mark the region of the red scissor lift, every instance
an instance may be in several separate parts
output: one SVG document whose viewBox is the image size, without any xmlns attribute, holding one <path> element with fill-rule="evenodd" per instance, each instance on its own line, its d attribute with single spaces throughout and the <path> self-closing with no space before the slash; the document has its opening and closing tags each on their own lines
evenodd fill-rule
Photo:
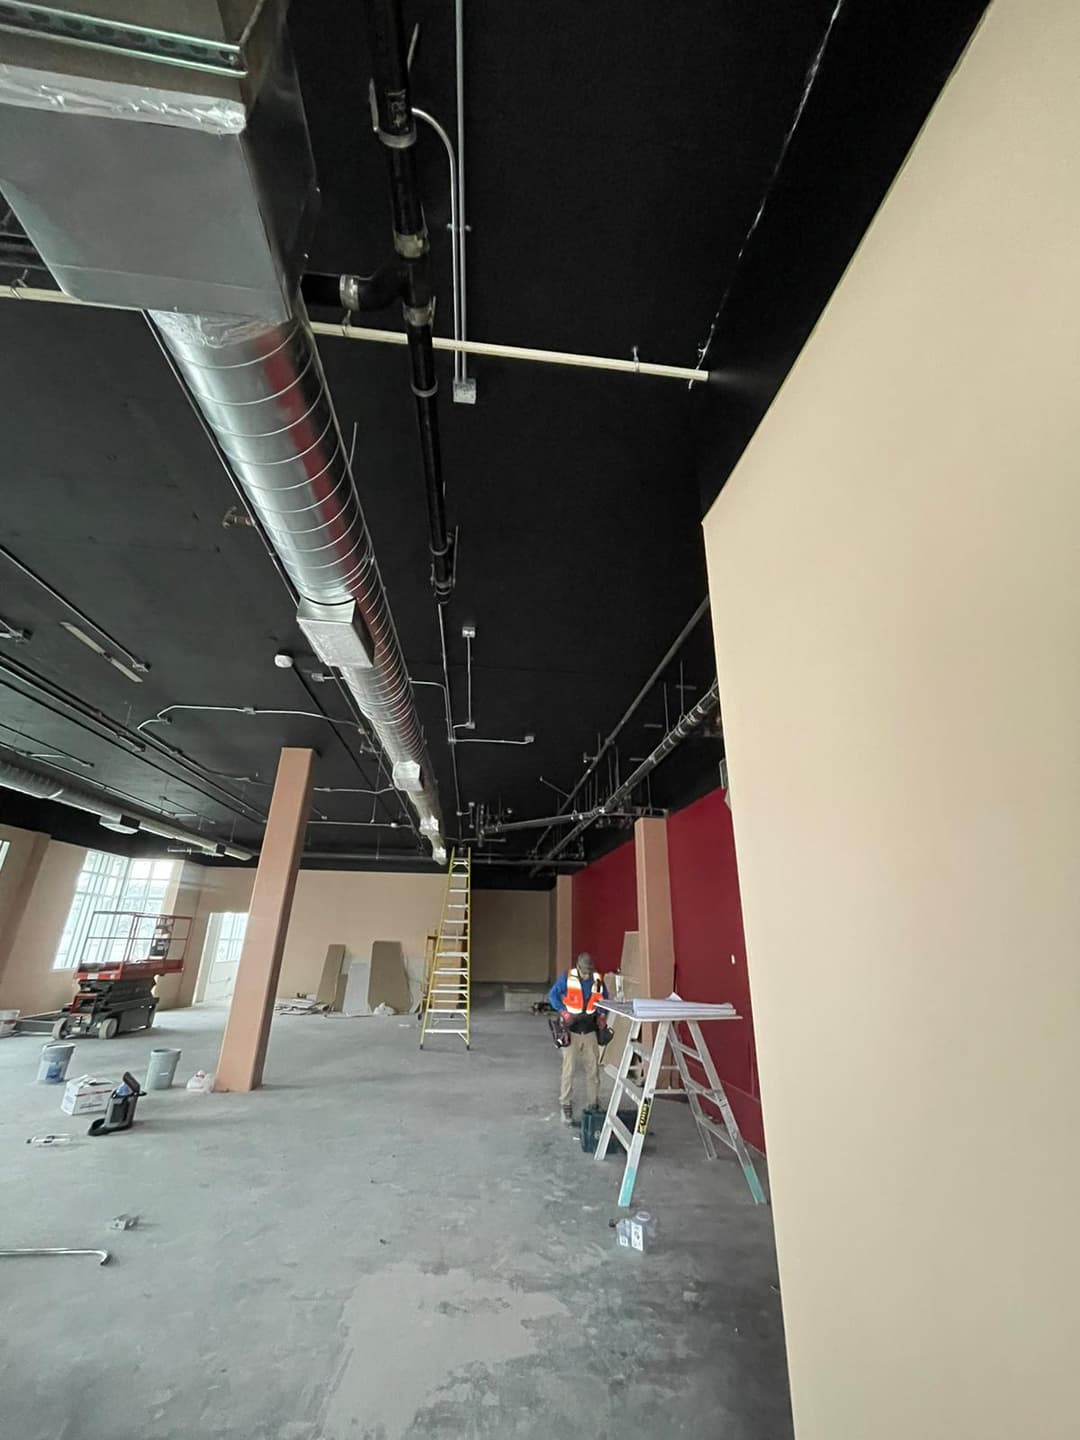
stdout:
<svg viewBox="0 0 1080 1440">
<path fill-rule="evenodd" d="M 182 971 L 192 920 L 187 916 L 126 912 L 95 911 L 91 917 L 76 973 L 77 990 L 70 1005 L 64 1008 L 53 1025 L 54 1039 L 93 1034 L 108 1039 L 119 1033 L 152 1026 L 158 1000 L 152 989 L 159 976 Z"/>
</svg>

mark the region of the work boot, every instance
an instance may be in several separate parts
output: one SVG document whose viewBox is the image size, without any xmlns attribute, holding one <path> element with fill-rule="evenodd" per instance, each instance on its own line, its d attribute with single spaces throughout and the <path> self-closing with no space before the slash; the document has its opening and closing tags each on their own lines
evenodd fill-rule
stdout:
<svg viewBox="0 0 1080 1440">
<path fill-rule="evenodd" d="M 573 1121 L 572 1108 L 569 1106 L 562 1107 L 561 1115 L 562 1123 L 566 1125 L 572 1125 Z"/>
</svg>

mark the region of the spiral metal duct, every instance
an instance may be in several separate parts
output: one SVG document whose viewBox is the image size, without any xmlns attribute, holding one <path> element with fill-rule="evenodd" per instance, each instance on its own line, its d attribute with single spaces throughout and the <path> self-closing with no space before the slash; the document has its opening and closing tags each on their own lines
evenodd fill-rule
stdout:
<svg viewBox="0 0 1080 1440">
<path fill-rule="evenodd" d="M 293 317 L 280 326 L 234 317 L 212 317 L 150 312 L 155 327 L 303 602 L 298 619 L 322 659 L 338 668 L 387 757 L 396 786 L 405 791 L 435 852 L 442 848 L 440 807 L 410 682 L 350 468 L 349 461 L 302 301 L 297 297 Z"/>
</svg>

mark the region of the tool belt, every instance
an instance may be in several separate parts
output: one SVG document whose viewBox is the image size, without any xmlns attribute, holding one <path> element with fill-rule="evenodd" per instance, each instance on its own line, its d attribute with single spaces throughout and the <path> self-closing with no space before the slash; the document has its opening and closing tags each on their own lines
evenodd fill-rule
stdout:
<svg viewBox="0 0 1080 1440">
<path fill-rule="evenodd" d="M 555 1013 L 547 1018 L 553 1041 L 557 1048 L 567 1048 L 570 1044 L 570 1035 L 560 1015 Z"/>
<path fill-rule="evenodd" d="M 548 1022 L 553 1041 L 557 1048 L 564 1048 L 570 1045 L 570 1032 L 560 1014 L 548 1016 Z M 598 1044 L 602 1049 L 613 1040 L 614 1033 L 611 1027 L 598 1022 L 595 1032 Z"/>
</svg>

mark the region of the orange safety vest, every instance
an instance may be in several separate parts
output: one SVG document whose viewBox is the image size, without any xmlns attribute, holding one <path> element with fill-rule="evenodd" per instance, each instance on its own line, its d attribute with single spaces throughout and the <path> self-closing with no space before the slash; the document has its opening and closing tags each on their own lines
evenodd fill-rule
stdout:
<svg viewBox="0 0 1080 1440">
<path fill-rule="evenodd" d="M 576 968 L 571 968 L 567 974 L 567 984 L 564 1004 L 566 1011 L 572 1015 L 591 1014 L 596 1010 L 598 1002 L 603 998 L 603 983 L 599 975 L 594 974 L 590 993 L 586 1001 L 581 978 Z"/>
</svg>

